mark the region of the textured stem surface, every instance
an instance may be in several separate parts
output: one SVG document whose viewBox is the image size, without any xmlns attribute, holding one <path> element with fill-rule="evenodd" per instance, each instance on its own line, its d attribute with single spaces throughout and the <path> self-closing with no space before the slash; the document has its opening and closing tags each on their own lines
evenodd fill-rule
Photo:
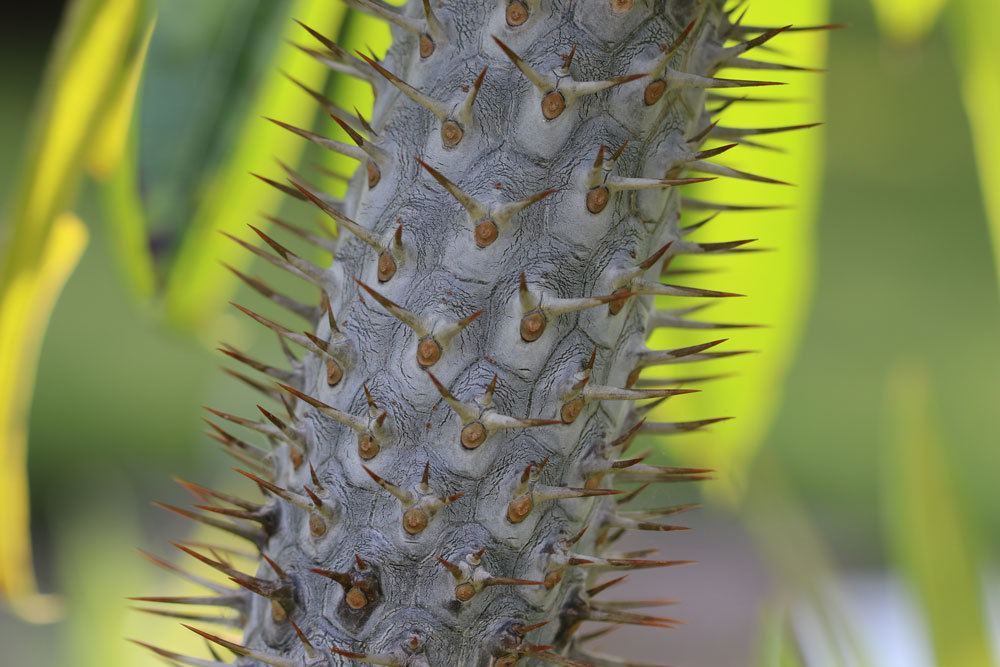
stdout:
<svg viewBox="0 0 1000 667">
<path fill-rule="evenodd" d="M 575 633 L 585 620 L 671 628 L 676 621 L 600 600 L 602 574 L 683 564 L 644 554 L 616 553 L 614 543 L 626 530 L 677 531 L 669 519 L 687 506 L 635 512 L 626 505 L 642 488 L 623 484 L 698 481 L 709 471 L 652 466 L 622 455 L 638 432 L 669 434 L 699 430 L 719 420 L 646 424 L 647 407 L 689 391 L 640 379 L 643 368 L 729 356 L 714 349 L 722 340 L 682 349 L 649 351 L 644 344 L 653 327 L 723 328 L 684 319 L 693 309 L 656 311 L 656 296 L 711 299 L 737 296 L 667 283 L 669 261 L 680 254 L 736 252 L 743 243 L 698 244 L 687 241 L 679 220 L 682 206 L 718 208 L 680 196 L 692 173 L 758 179 L 711 162 L 732 145 L 702 146 L 719 132 L 705 106 L 709 89 L 760 86 L 765 82 L 716 78 L 717 72 L 781 31 L 732 25 L 716 0 L 431 0 L 395 8 L 376 0 L 351 0 L 351 5 L 390 20 L 396 41 L 384 61 L 346 53 L 319 35 L 314 55 L 373 83 L 377 102 L 370 122 L 326 105 L 350 139 L 344 143 L 286 125 L 306 139 L 361 161 L 345 200 L 336 201 L 293 172 L 280 188 L 319 207 L 340 226 L 339 243 L 278 223 L 335 253 L 331 268 L 313 266 L 261 231 L 264 247 L 246 247 L 321 288 L 320 308 L 296 302 L 245 276 L 261 294 L 311 321 L 308 334 L 243 308 L 287 343 L 306 349 L 287 372 L 253 361 L 232 347 L 223 351 L 277 381 L 262 390 L 285 401 L 287 414 L 265 410 L 258 421 L 217 413 L 219 418 L 263 434 L 273 447 L 265 452 L 216 425 L 218 437 L 266 495 L 262 506 L 197 487 L 202 514 L 174 509 L 247 538 L 265 555 L 254 575 L 238 572 L 220 553 L 188 548 L 190 554 L 229 576 L 238 587 L 215 591 L 245 631 L 242 645 L 207 635 L 240 656 L 238 664 L 307 667 L 314 665 L 631 665 L 586 654 Z M 222 663 L 169 655 L 186 665 Z"/>
</svg>

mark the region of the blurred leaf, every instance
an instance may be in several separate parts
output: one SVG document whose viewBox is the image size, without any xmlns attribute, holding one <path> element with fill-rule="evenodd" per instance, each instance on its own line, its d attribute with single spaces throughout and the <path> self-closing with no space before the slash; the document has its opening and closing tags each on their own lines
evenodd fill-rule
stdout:
<svg viewBox="0 0 1000 667">
<path fill-rule="evenodd" d="M 154 263 L 150 248 L 145 211 L 139 193 L 134 140 L 129 140 L 122 157 L 99 186 L 102 219 L 110 231 L 106 236 L 127 285 L 134 295 L 143 300 L 151 298 L 156 292 L 156 279 Z"/>
<path fill-rule="evenodd" d="M 123 472 L 112 469 L 102 473 L 101 491 L 76 512 L 59 509 L 55 533 L 57 541 L 55 550 L 57 573 L 67 601 L 67 614 L 72 621 L 61 626 L 64 633 L 59 647 L 64 656 L 61 664 L 79 667 L 158 667 L 165 663 L 125 640 L 129 638 L 144 639 L 175 650 L 201 654 L 204 650 L 203 643 L 194 635 L 168 619 L 134 611 L 127 597 L 147 594 L 164 589 L 159 580 L 168 577 L 135 553 L 135 545 L 142 541 L 140 519 L 135 510 L 143 506 L 130 491 L 130 485 Z M 203 589 L 190 588 L 177 585 L 170 594 L 204 593 Z"/>
<path fill-rule="evenodd" d="M 790 622 L 789 613 L 785 605 L 778 603 L 769 606 L 763 611 L 760 630 L 757 642 L 757 659 L 755 663 L 757 667 L 807 667 L 795 634 Z"/>
<path fill-rule="evenodd" d="M 14 192 L 14 203 L 8 220 L 9 236 L 6 253 L 0 262 L 0 284 L 5 283 L 24 267 L 34 264 L 45 246 L 45 239 L 56 216 L 69 207 L 79 182 L 83 163 L 98 124 L 110 102 L 117 83 L 124 77 L 123 63 L 127 62 L 129 52 L 145 33 L 144 11 L 145 3 L 140 0 L 78 0 L 67 11 L 42 88 L 26 153 L 26 162 L 19 171 L 20 180 Z"/>
<path fill-rule="evenodd" d="M 86 156 L 91 148 L 96 127 L 126 75 L 125 66 L 146 33 L 146 4 L 141 0 L 78 0 L 67 9 L 41 90 L 10 212 L 6 219 L 6 242 L 0 260 L 0 385 L 0 472 L 4 479 L 0 491 L 0 517 L 4 524 L 3 541 L 0 545 L 0 594 L 9 599 L 17 612 L 32 620 L 47 620 L 54 611 L 48 600 L 38 597 L 31 560 L 25 466 L 27 437 L 26 421 L 32 394 L 38 353 L 46 325 L 58 295 L 86 244 L 86 231 L 81 221 L 66 211 L 72 206 Z"/>
<path fill-rule="evenodd" d="M 931 417 L 933 403 L 927 369 L 919 366 L 899 366 L 890 379 L 891 435 L 882 465 L 885 530 L 894 561 L 920 603 L 939 665 L 970 667 L 988 667 L 993 664 L 986 621 L 979 566 L 974 551 L 972 530 L 961 504 L 947 449 L 939 439 Z"/>
<path fill-rule="evenodd" d="M 58 513 L 61 518 L 56 527 L 59 586 L 65 593 L 69 616 L 74 621 L 65 625 L 66 639 L 62 647 L 64 663 L 82 667 L 104 667 L 134 664 L 135 650 L 124 641 L 126 622 L 152 624 L 154 619 L 129 612 L 125 597 L 138 595 L 155 571 L 148 568 L 142 559 L 134 555 L 134 546 L 141 538 L 133 511 L 139 505 L 111 470 L 102 475 L 102 490 L 87 504 L 85 513 Z"/>
<path fill-rule="evenodd" d="M 51 229 L 43 254 L 33 271 L 24 270 L 12 281 L 4 284 L 0 300 L 0 439 L 0 524 L 3 528 L 0 544 L 0 591 L 11 603 L 15 611 L 28 620 L 42 622 L 51 619 L 57 609 L 53 599 L 37 595 L 32 563 L 26 465 L 27 451 L 27 418 L 40 348 L 49 317 L 62 289 L 77 263 L 87 243 L 87 229 L 73 214 L 64 214 L 58 217 Z"/>
<path fill-rule="evenodd" d="M 1000 278 L 1000 122 L 1000 77 L 997 72 L 997 65 L 1000 61 L 1000 43 L 996 35 L 996 26 L 1000 24 L 1000 3 L 977 0 L 955 0 L 952 42 L 957 52 L 963 80 L 963 98 L 970 122 L 986 211 L 991 224 L 996 266 Z"/>
<path fill-rule="evenodd" d="M 112 101 L 104 111 L 92 141 L 89 158 L 89 171 L 100 180 L 104 180 L 123 158 L 133 122 L 133 118 L 139 87 L 148 50 L 155 26 L 155 19 L 150 20 L 140 43 L 129 58 L 124 70 L 124 75 L 118 85 L 118 90 L 112 97 Z"/>
<path fill-rule="evenodd" d="M 289 46 L 282 42 L 291 18 L 289 1 L 253 0 L 158 0 L 160 12 L 142 87 L 143 104 L 139 114 L 140 146 L 138 172 L 142 174 L 143 198 L 158 260 L 166 265 L 204 197 L 203 187 L 229 159 L 257 98 L 261 82 L 272 73 L 276 56 Z"/>
<path fill-rule="evenodd" d="M 907 45 L 920 41 L 934 28 L 949 0 L 872 0 L 879 25 L 883 33 L 896 43 Z"/>
<path fill-rule="evenodd" d="M 748 493 L 741 508 L 744 521 L 777 585 L 781 599 L 796 601 L 796 613 L 808 612 L 816 627 L 814 642 L 821 645 L 808 647 L 829 658 L 829 663 L 841 667 L 869 667 L 874 664 L 855 627 L 855 620 L 848 612 L 840 591 L 837 574 L 828 548 L 788 484 L 784 472 L 774 457 L 766 451 L 756 461 Z"/>
<path fill-rule="evenodd" d="M 314 89 L 322 89 L 328 73 L 323 65 L 288 44 L 275 49 L 275 61 L 268 67 L 248 112 L 238 120 L 240 128 L 229 156 L 207 181 L 201 191 L 200 205 L 186 230 L 168 277 L 166 297 L 168 312 L 175 324 L 197 329 L 206 319 L 219 313 L 222 305 L 235 288 L 237 279 L 218 265 L 219 260 L 240 268 L 250 263 L 251 255 L 220 235 L 221 230 L 236 235 L 243 234 L 247 223 L 257 221 L 261 212 L 274 211 L 282 201 L 281 193 L 249 176 L 248 172 L 274 174 L 276 156 L 291 164 L 296 164 L 306 145 L 304 140 L 263 120 L 262 116 L 273 117 L 301 127 L 311 127 L 317 107 L 284 76 L 284 71 Z M 298 41 L 304 32 L 289 19 L 294 17 L 326 33 L 336 32 L 346 12 L 345 5 L 324 0 L 298 0 L 289 5 L 283 38 Z"/>
<path fill-rule="evenodd" d="M 150 299 L 155 291 L 155 271 L 149 245 L 145 212 L 139 195 L 138 170 L 135 140 L 135 110 L 139 87 L 156 21 L 151 19 L 142 42 L 126 66 L 126 74 L 119 86 L 120 89 L 97 131 L 90 154 L 89 171 L 99 183 L 103 217 L 111 232 L 108 236 L 127 283 L 136 295 L 144 299 Z"/>
<path fill-rule="evenodd" d="M 812 289 L 815 264 L 815 225 L 820 201 L 824 152 L 822 128 L 761 137 L 761 142 L 781 148 L 783 153 L 745 146 L 729 152 L 719 162 L 752 172 L 794 183 L 795 188 L 724 179 L 684 189 L 687 197 L 738 204 L 779 204 L 789 210 L 761 213 L 725 213 L 693 237 L 700 241 L 729 241 L 739 239 L 759 239 L 753 246 L 776 251 L 716 257 L 709 255 L 674 265 L 683 268 L 718 268 L 716 274 L 675 278 L 672 282 L 748 294 L 745 299 L 728 299 L 706 312 L 705 320 L 768 325 L 764 328 L 735 330 L 727 349 L 756 349 L 762 353 L 712 362 L 687 375 L 733 373 L 737 376 L 706 386 L 703 393 L 668 402 L 655 415 L 671 421 L 735 415 L 735 423 L 717 425 L 710 434 L 685 436 L 672 451 L 720 470 L 720 483 L 712 484 L 707 491 L 732 498 L 741 491 L 753 456 L 768 431 L 781 401 L 785 377 L 797 350 Z M 822 121 L 825 107 L 823 74 L 763 71 L 771 80 L 788 81 L 790 85 L 752 96 L 793 102 L 733 104 L 722 116 L 722 125 L 746 128 L 785 126 Z M 758 25 L 813 25 L 827 22 L 828 0 L 788 3 L 778 0 L 753 2 L 746 21 Z M 824 67 L 827 37 L 823 32 L 780 35 L 774 42 L 782 51 L 779 61 L 801 66 Z M 652 339 L 652 346 L 662 348 L 682 347 L 711 340 L 703 331 L 660 330 Z M 753 57 L 764 59 L 770 57 L 763 52 Z"/>
</svg>

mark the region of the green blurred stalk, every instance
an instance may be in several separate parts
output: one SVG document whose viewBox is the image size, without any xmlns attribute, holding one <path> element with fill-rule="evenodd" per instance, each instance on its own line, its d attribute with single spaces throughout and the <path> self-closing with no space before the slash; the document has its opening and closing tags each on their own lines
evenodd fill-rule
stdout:
<svg viewBox="0 0 1000 667">
<path fill-rule="evenodd" d="M 106 176 L 99 189 L 102 219 L 108 230 L 107 239 L 111 246 L 120 271 L 128 288 L 143 303 L 154 297 L 157 288 L 155 267 L 150 249 L 145 209 L 139 194 L 134 140 L 130 140 L 127 154 Z"/>
<path fill-rule="evenodd" d="M 116 84 L 124 76 L 123 63 L 130 62 L 129 53 L 137 48 L 146 24 L 146 3 L 141 0 L 78 0 L 71 4 L 61 25 L 42 87 L 13 198 L 13 206 L 7 218 L 7 251 L 0 260 L 0 284 L 9 284 L 18 273 L 37 263 L 56 216 L 72 204 L 95 133 L 110 107 Z"/>
<path fill-rule="evenodd" d="M 742 518 L 766 564 L 778 585 L 780 598 L 807 605 L 818 622 L 822 642 L 821 653 L 830 657 L 834 666 L 875 667 L 858 632 L 840 592 L 837 573 L 827 546 L 792 490 L 778 461 L 766 451 L 759 458 L 754 468 L 751 485 L 742 508 Z"/>
<path fill-rule="evenodd" d="M 89 172 L 100 184 L 99 191 L 103 217 L 109 229 L 108 236 L 127 284 L 139 299 L 147 300 L 153 297 L 156 289 L 154 262 L 149 246 L 146 217 L 139 191 L 139 179 L 136 110 L 144 67 L 156 21 L 150 21 L 140 48 L 127 70 L 119 89 L 94 140 L 94 145 L 89 156 Z"/>
<path fill-rule="evenodd" d="M 937 664 L 946 667 L 989 667 L 994 664 L 986 619 L 979 565 L 974 545 L 977 539 L 962 505 L 947 448 L 942 444 L 932 421 L 933 403 L 927 369 L 922 365 L 899 365 L 891 377 L 888 389 L 890 402 L 891 432 L 882 462 L 883 510 L 885 530 L 893 560 L 917 600 L 928 629 Z"/>
<path fill-rule="evenodd" d="M 1000 3 L 990 0 L 872 0 L 883 32 L 898 44 L 912 45 L 925 38 L 934 27 L 940 15 L 947 9 L 950 15 L 951 41 L 962 76 L 964 105 L 968 114 L 986 212 L 991 229 L 997 272 L 1000 280 L 1000 122 L 1000 77 L 997 73 L 997 65 L 1000 61 L 1000 44 L 996 37 L 996 26 L 1000 25 Z"/>
<path fill-rule="evenodd" d="M 1000 3 L 993 0 L 953 0 L 952 42 L 958 57 L 963 83 L 963 98 L 970 123 L 986 212 L 991 226 L 994 254 L 999 280 L 1000 276 L 1000 120 L 1000 75 L 997 70 L 1000 59 L 1000 44 L 996 32 L 1000 19 Z"/>
<path fill-rule="evenodd" d="M 87 245 L 88 234 L 85 225 L 74 214 L 66 213 L 57 217 L 50 228 L 45 248 L 37 264 L 2 286 L 0 297 L 0 439 L 0 526 L 0 593 L 16 614 L 31 622 L 47 622 L 58 616 L 59 606 L 55 598 L 39 595 L 32 562 L 27 471 L 28 414 L 42 340 L 49 318 L 61 291 Z"/>
<path fill-rule="evenodd" d="M 791 622 L 790 612 L 786 604 L 777 601 L 768 605 L 763 611 L 757 643 L 756 667 L 808 667 L 796 638 Z"/>
</svg>

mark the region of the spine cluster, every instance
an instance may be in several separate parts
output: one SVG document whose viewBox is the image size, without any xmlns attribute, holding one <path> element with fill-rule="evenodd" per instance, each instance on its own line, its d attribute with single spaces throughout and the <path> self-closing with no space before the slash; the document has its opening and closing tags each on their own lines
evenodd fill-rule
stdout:
<svg viewBox="0 0 1000 667">
<path fill-rule="evenodd" d="M 377 96 L 372 119 L 350 113 L 296 81 L 347 135 L 343 141 L 273 120 L 303 139 L 359 161 L 346 198 L 338 201 L 292 170 L 269 184 L 314 207 L 337 224 L 339 239 L 272 217 L 269 230 L 251 225 L 259 243 L 233 238 L 248 251 L 318 288 L 318 306 L 280 293 L 256 276 L 236 274 L 271 304 L 305 321 L 306 331 L 240 305 L 242 312 L 277 335 L 290 367 L 278 368 L 227 344 L 221 350 L 262 377 L 232 372 L 270 400 L 254 419 L 212 410 L 212 435 L 240 464 L 240 473 L 264 494 L 260 503 L 184 482 L 199 501 L 195 508 L 163 507 L 247 540 L 261 559 L 251 575 L 221 548 L 182 546 L 183 552 L 227 577 L 231 585 L 219 585 L 152 556 L 154 561 L 208 588 L 207 596 L 155 598 L 158 613 L 199 623 L 190 629 L 237 656 L 235 664 L 298 667 L 362 664 L 393 666 L 635 665 L 629 661 L 588 653 L 583 622 L 673 627 L 678 621 L 637 611 L 649 601 L 607 601 L 603 594 L 630 571 L 686 564 L 615 549 L 626 531 L 682 531 L 671 519 L 690 505 L 634 510 L 628 504 L 652 484 L 703 481 L 710 470 L 652 465 L 628 450 L 637 435 L 693 432 L 721 420 L 651 422 L 650 411 L 693 390 L 643 377 L 645 369 L 730 356 L 721 339 L 676 349 L 649 349 L 645 342 L 656 328 L 736 328 L 689 318 L 707 301 L 739 295 L 672 283 L 670 262 L 680 255 L 742 252 L 747 242 L 699 243 L 689 237 L 712 219 L 681 227 L 681 208 L 724 210 L 725 206 L 683 198 L 682 187 L 718 176 L 777 182 L 718 164 L 714 159 L 763 130 L 724 127 L 714 116 L 739 99 L 713 91 L 773 85 L 765 81 L 719 77 L 721 68 L 777 68 L 743 56 L 786 30 L 745 26 L 715 0 L 414 0 L 399 8 L 377 0 L 348 0 L 349 5 L 390 22 L 396 42 L 384 60 L 346 51 L 308 25 L 302 49 L 332 69 L 370 82 Z M 333 254 L 332 266 L 317 266 L 272 237 L 272 228 Z M 145 645 L 174 663 L 210 667 L 230 664 L 218 651 L 203 659 Z M 199 628 L 206 622 L 241 629 L 239 642 Z M 696 306 L 659 310 L 656 297 L 691 298 Z M 176 613 L 174 604 L 216 611 Z"/>
</svg>

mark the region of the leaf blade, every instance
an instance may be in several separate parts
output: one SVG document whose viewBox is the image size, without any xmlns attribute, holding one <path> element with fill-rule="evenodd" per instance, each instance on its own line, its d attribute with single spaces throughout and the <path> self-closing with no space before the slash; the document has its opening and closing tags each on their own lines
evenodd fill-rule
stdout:
<svg viewBox="0 0 1000 667">
<path fill-rule="evenodd" d="M 755 663 L 757 667 L 807 667 L 801 647 L 791 625 L 790 613 L 786 605 L 779 602 L 774 602 L 765 607 L 761 615 L 761 620 L 757 640 L 757 658 Z"/>
<path fill-rule="evenodd" d="M 1000 59 L 1000 46 L 995 37 L 993 28 L 1000 20 L 1000 7 L 995 3 L 983 3 L 972 0 L 956 0 L 952 23 L 952 44 L 957 54 L 963 82 L 962 95 L 974 140 L 973 144 L 988 221 L 991 229 L 996 269 L 1000 281 L 1000 125 L 995 121 L 1000 115 L 1000 81 L 996 75 L 996 64 Z"/>
<path fill-rule="evenodd" d="M 36 113 L 7 219 L 7 241 L 0 255 L 0 355 L 3 359 L 0 384 L 0 473 L 4 478 L 0 508 L 5 524 L 5 538 L 0 545 L 0 595 L 10 600 L 15 611 L 29 620 L 49 620 L 58 611 L 50 596 L 39 596 L 32 566 L 25 461 L 27 442 L 27 416 L 33 389 L 39 347 L 54 303 L 86 244 L 86 227 L 73 215 L 65 211 L 71 207 L 82 176 L 84 159 L 93 141 L 94 130 L 113 90 L 124 74 L 122 66 L 130 49 L 141 38 L 147 6 L 145 0 L 76 0 L 65 13 L 36 106 Z"/>
<path fill-rule="evenodd" d="M 911 45 L 923 39 L 934 29 L 940 16 L 948 4 L 949 0 L 872 0 L 879 26 L 883 33 L 895 42 L 902 45 Z"/>
<path fill-rule="evenodd" d="M 103 121 L 96 130 L 88 161 L 88 170 L 98 183 L 103 217 L 110 230 L 109 239 L 122 272 L 136 296 L 143 300 L 152 298 L 157 288 L 154 262 L 149 243 L 146 215 L 139 192 L 135 116 L 139 88 L 156 22 L 154 15 L 149 20 L 142 40 L 126 63 L 124 76 L 118 91 Z"/>
<path fill-rule="evenodd" d="M 39 352 L 49 317 L 63 287 L 76 266 L 87 244 L 88 236 L 86 226 L 74 214 L 62 214 L 53 224 L 36 272 L 24 271 L 13 281 L 4 285 L 0 298 L 0 525 L 4 526 L 5 538 L 0 543 L 0 593 L 10 601 L 15 611 L 28 620 L 45 621 L 57 613 L 58 606 L 52 597 L 38 595 L 32 565 L 26 464 L 27 448 L 27 421 Z"/>
<path fill-rule="evenodd" d="M 232 155 L 209 180 L 205 188 L 205 196 L 183 238 L 180 249 L 169 271 L 165 297 L 168 315 L 175 325 L 192 329 L 220 310 L 220 306 L 236 286 L 236 278 L 219 267 L 218 261 L 224 261 L 238 268 L 244 268 L 251 259 L 218 233 L 223 230 L 236 235 L 262 211 L 273 212 L 281 201 L 281 194 L 254 180 L 247 172 L 273 172 L 275 156 L 294 164 L 305 148 L 305 142 L 286 132 L 263 121 L 262 116 L 278 117 L 290 123 L 302 126 L 311 125 L 316 105 L 302 104 L 301 93 L 284 77 L 283 70 L 313 88 L 322 88 L 327 75 L 324 66 L 288 45 L 271 66 L 243 123 Z M 337 27 L 347 11 L 343 5 L 315 0 L 299 0 L 290 6 L 289 15 L 315 26 Z M 286 38 L 297 38 L 297 27 L 289 20 Z"/>
<path fill-rule="evenodd" d="M 930 633 L 937 664 L 982 667 L 993 665 L 992 650 L 984 612 L 979 566 L 971 524 L 961 504 L 951 462 L 931 420 L 932 404 L 930 384 L 926 368 L 918 366 L 898 366 L 890 378 L 889 391 L 891 428 L 882 468 L 884 526 L 894 563 L 918 601 Z"/>
<path fill-rule="evenodd" d="M 723 163 L 796 184 L 793 189 L 725 178 L 690 188 L 691 196 L 730 203 L 781 204 L 788 209 L 764 213 L 726 213 L 705 230 L 714 237 L 694 236 L 695 240 L 729 240 L 748 237 L 748 219 L 757 246 L 779 250 L 726 257 L 724 274 L 697 276 L 698 287 L 749 294 L 749 299 L 728 299 L 708 311 L 716 321 L 762 324 L 762 328 L 739 330 L 732 343 L 740 349 L 755 349 L 764 352 L 702 367 L 706 374 L 737 374 L 701 392 L 663 406 L 660 416 L 683 420 L 726 415 L 736 416 L 734 424 L 716 427 L 709 436 L 687 436 L 691 440 L 668 451 L 720 470 L 720 479 L 705 490 L 721 499 L 735 500 L 742 492 L 751 460 L 767 433 L 781 403 L 782 388 L 801 339 L 815 271 L 815 230 L 823 179 L 824 136 L 822 127 L 767 137 L 786 152 L 780 153 L 743 147 L 726 155 Z M 765 127 L 821 121 L 825 107 L 823 75 L 787 73 L 774 79 L 791 81 L 786 96 L 807 101 L 790 104 L 737 104 L 724 115 L 724 126 Z M 755 24 L 796 25 L 826 24 L 829 14 L 828 0 L 813 0 L 791 4 L 773 0 L 754 4 L 750 14 Z M 822 32 L 782 36 L 783 61 L 813 67 L 825 66 L 827 38 Z M 698 332 L 672 331 L 655 333 L 651 347 L 672 348 L 705 342 Z M 698 259 L 678 266 L 703 267 L 712 260 Z M 691 447 L 691 442 L 711 443 L 711 447 Z"/>
</svg>

